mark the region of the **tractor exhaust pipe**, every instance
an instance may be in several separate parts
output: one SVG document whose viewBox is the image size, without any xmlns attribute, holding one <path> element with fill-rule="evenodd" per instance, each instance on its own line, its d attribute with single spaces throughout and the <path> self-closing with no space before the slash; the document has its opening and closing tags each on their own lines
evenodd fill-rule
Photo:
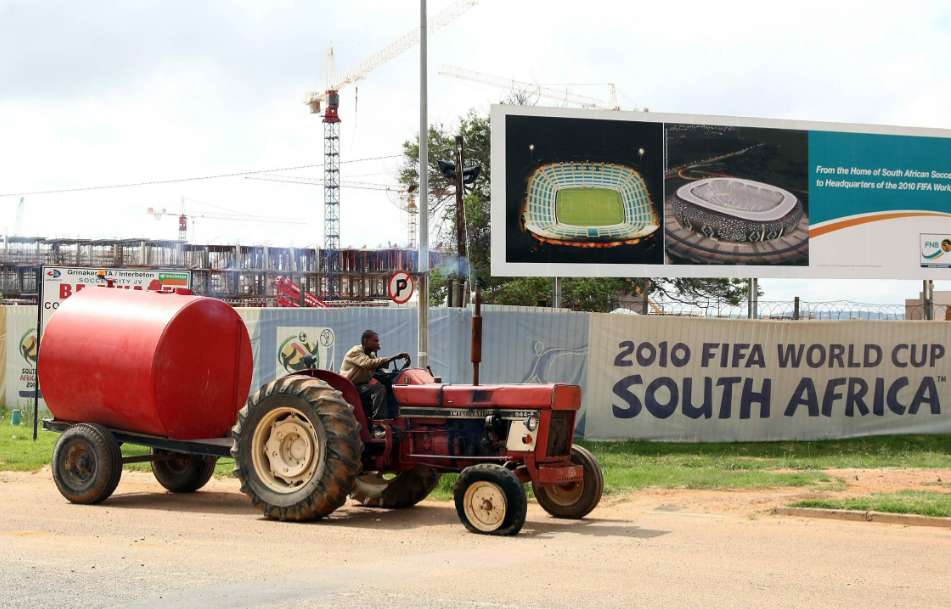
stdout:
<svg viewBox="0 0 951 609">
<path fill-rule="evenodd" d="M 473 367 L 473 385 L 479 385 L 479 368 L 481 361 L 482 335 L 481 298 L 481 289 L 476 285 L 475 304 L 475 308 L 472 320 L 471 360 Z"/>
</svg>

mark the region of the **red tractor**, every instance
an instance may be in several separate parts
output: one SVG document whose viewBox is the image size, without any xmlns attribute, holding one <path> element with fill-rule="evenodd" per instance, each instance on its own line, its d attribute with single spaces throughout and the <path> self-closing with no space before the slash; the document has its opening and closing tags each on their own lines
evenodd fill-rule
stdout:
<svg viewBox="0 0 951 609">
<path fill-rule="evenodd" d="M 525 523 L 527 502 L 524 484 L 531 483 L 539 505 L 556 518 L 583 518 L 600 502 L 604 478 L 594 455 L 571 442 L 581 395 L 577 385 L 445 385 L 423 369 L 396 368 L 376 373 L 376 380 L 386 385 L 393 418 L 369 422 L 357 391 L 349 380 L 331 371 L 312 369 L 279 378 L 251 394 L 241 408 L 250 378 L 250 349 L 244 324 L 219 301 L 183 295 L 153 296 L 105 289 L 88 290 L 66 301 L 47 329 L 41 345 L 40 378 L 46 399 L 56 418 L 43 427 L 64 432 L 55 448 L 52 469 L 59 491 L 72 502 L 95 503 L 106 499 L 117 486 L 122 464 L 142 457 L 122 458 L 120 442 L 152 446 L 151 463 L 158 482 L 173 492 L 194 492 L 210 479 L 216 458 L 231 453 L 241 488 L 268 518 L 297 521 L 316 520 L 333 512 L 350 497 L 368 507 L 405 508 L 420 502 L 434 489 L 443 473 L 459 472 L 454 491 L 456 514 L 471 532 L 514 536 Z M 82 338 L 94 327 L 121 338 L 126 334 L 117 324 L 159 323 L 138 342 L 144 361 L 140 393 L 148 394 L 139 405 L 129 404 L 130 384 L 95 386 L 89 375 L 109 379 L 108 366 L 133 367 L 138 355 L 127 351 L 121 364 L 97 355 Z M 164 384 L 185 374 L 202 385 L 175 392 Z M 194 342 L 199 337 L 208 353 L 187 350 L 176 341 Z M 185 409 L 182 398 L 201 405 Z M 230 415 L 230 431 L 219 429 Z M 189 364 L 174 368 L 189 353 Z M 86 352 L 76 353 L 76 345 L 85 345 Z"/>
</svg>

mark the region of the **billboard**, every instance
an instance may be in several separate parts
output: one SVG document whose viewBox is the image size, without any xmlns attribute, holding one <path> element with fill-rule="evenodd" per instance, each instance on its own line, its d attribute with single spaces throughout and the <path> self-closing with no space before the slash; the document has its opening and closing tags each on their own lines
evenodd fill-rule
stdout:
<svg viewBox="0 0 951 609">
<path fill-rule="evenodd" d="M 765 321 L 692 319 L 601 314 L 590 317 L 585 408 L 585 437 L 603 439 L 631 438 L 674 441 L 751 441 L 798 440 L 908 433 L 948 433 L 951 429 L 949 378 L 951 374 L 951 325 L 945 322 L 857 321 Z"/>
<path fill-rule="evenodd" d="M 63 301 L 76 292 L 91 286 L 111 286 L 117 288 L 140 290 L 150 289 L 157 290 L 175 288 L 190 288 L 191 272 L 179 269 L 134 269 L 44 266 L 42 270 L 42 303 L 40 311 L 41 316 L 39 328 L 42 337 L 42 330 Z"/>
<path fill-rule="evenodd" d="M 493 106 L 491 115 L 492 215 L 491 274 L 503 276 L 616 276 L 945 279 L 951 266 L 951 131 L 908 128 L 723 117 L 505 106 Z"/>
</svg>

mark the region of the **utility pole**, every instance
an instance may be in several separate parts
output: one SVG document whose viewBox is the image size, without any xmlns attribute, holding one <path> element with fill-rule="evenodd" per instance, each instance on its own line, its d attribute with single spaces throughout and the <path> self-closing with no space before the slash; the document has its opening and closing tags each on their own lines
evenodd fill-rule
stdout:
<svg viewBox="0 0 951 609">
<path fill-rule="evenodd" d="M 560 277 L 556 276 L 553 279 L 554 294 L 553 297 L 553 308 L 561 308 L 561 284 Z"/>
<path fill-rule="evenodd" d="M 419 138 L 419 179 L 420 200 L 418 266 L 418 354 L 417 361 L 420 368 L 428 368 L 428 318 L 429 298 L 428 289 L 429 267 L 428 228 L 428 138 L 427 91 L 427 29 L 426 0 L 420 0 L 420 115 Z"/>
<path fill-rule="evenodd" d="M 922 319 L 927 320 L 934 320 L 933 293 L 933 280 L 923 280 L 922 295 L 922 299 L 923 315 Z"/>
<path fill-rule="evenodd" d="M 455 139 L 456 147 L 455 195 L 456 201 L 455 219 L 456 225 L 457 255 L 457 276 L 455 280 L 455 306 L 463 308 L 466 289 L 466 275 L 465 268 L 467 256 L 465 219 L 464 208 L 464 177 L 463 173 L 464 165 L 464 141 L 462 135 L 457 135 Z"/>
</svg>

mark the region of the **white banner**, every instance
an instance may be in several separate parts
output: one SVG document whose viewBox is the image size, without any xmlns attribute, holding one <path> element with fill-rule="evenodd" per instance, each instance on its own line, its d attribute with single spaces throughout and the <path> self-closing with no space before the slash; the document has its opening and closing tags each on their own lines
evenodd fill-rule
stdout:
<svg viewBox="0 0 951 609">
<path fill-rule="evenodd" d="M 5 306 L 5 341 L 6 359 L 5 364 L 4 403 L 7 408 L 17 408 L 32 413 L 36 388 L 37 338 L 36 330 L 37 310 L 34 306 Z M 47 409 L 45 403 L 41 398 L 39 405 L 41 410 Z"/>
<path fill-rule="evenodd" d="M 589 346 L 585 437 L 598 439 L 631 438 L 683 441 L 745 441 L 834 438 L 865 435 L 951 432 L 951 352 L 951 324 L 944 322 L 876 322 L 740 321 L 591 315 Z"/>
</svg>

